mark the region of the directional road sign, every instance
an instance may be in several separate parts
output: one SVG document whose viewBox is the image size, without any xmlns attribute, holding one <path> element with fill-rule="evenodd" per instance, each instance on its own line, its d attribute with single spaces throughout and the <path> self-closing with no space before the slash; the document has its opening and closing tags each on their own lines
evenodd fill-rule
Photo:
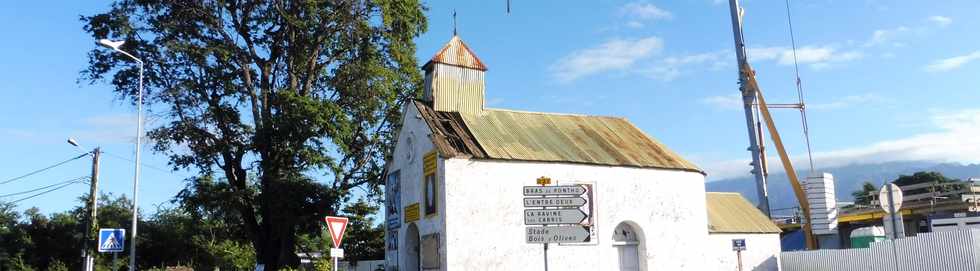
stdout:
<svg viewBox="0 0 980 271">
<path fill-rule="evenodd" d="M 123 252 L 125 245 L 125 229 L 100 229 L 99 232 L 98 245 L 97 252 Z"/>
<path fill-rule="evenodd" d="M 549 197 L 547 198 L 524 198 L 524 207 L 576 207 L 582 206 L 586 204 L 586 199 L 581 197 Z"/>
<path fill-rule="evenodd" d="M 526 239 L 527 243 L 586 243 L 590 241 L 590 233 L 587 227 L 581 226 L 547 226 L 543 227 L 526 227 Z"/>
<path fill-rule="evenodd" d="M 525 225 L 531 225 L 558 224 L 577 224 L 582 222 L 586 218 L 586 214 L 579 209 L 575 208 L 576 209 L 528 209 L 524 210 L 525 216 Z"/>
<path fill-rule="evenodd" d="M 547 196 L 570 195 L 576 196 L 584 194 L 586 192 L 586 188 L 582 185 L 561 185 L 557 186 L 524 186 L 524 196 Z"/>
</svg>

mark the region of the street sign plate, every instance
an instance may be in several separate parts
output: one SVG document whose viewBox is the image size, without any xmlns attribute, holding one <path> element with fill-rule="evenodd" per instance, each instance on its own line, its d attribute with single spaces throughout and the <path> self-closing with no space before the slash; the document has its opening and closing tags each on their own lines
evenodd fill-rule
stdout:
<svg viewBox="0 0 980 271">
<path fill-rule="evenodd" d="M 339 258 L 343 258 L 344 256 L 344 250 L 340 248 L 331 248 L 330 251 L 330 256 L 332 257 Z"/>
<path fill-rule="evenodd" d="M 526 243 L 586 243 L 590 241 L 590 233 L 588 227 L 578 226 L 547 226 L 543 227 L 526 227 Z"/>
<path fill-rule="evenodd" d="M 732 239 L 732 247 L 733 251 L 742 251 L 746 250 L 746 243 L 745 239 Z"/>
<path fill-rule="evenodd" d="M 890 213 L 889 204 L 890 206 L 892 199 L 894 202 L 894 211 L 900 211 L 903 200 L 903 195 L 901 189 L 895 184 L 890 183 L 883 186 L 882 187 L 879 192 L 879 203 L 882 208 L 886 213 Z M 890 188 L 892 194 L 890 199 L 888 194 Z"/>
<path fill-rule="evenodd" d="M 525 216 L 525 225 L 531 225 L 558 224 L 577 224 L 582 222 L 586 218 L 586 214 L 579 209 L 575 208 L 576 209 L 534 209 L 524 210 Z"/>
<path fill-rule="evenodd" d="M 329 232 L 335 248 L 339 248 L 341 244 L 346 228 L 348 221 L 348 217 L 338 217 L 328 216 L 324 218 L 328 228 Z"/>
<path fill-rule="evenodd" d="M 576 207 L 582 206 L 586 204 L 586 199 L 581 197 L 549 197 L 547 198 L 524 198 L 524 207 Z"/>
<path fill-rule="evenodd" d="M 123 252 L 125 245 L 125 229 L 100 229 L 99 232 L 98 245 L 97 252 Z"/>
<path fill-rule="evenodd" d="M 524 196 L 547 196 L 570 195 L 576 196 L 584 194 L 586 192 L 586 188 L 582 185 L 561 185 L 557 186 L 524 186 Z"/>
</svg>

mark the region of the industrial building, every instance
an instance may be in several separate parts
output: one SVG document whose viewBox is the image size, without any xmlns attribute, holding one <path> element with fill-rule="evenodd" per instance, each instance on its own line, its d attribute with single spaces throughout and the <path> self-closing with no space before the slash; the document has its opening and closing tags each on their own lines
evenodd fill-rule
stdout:
<svg viewBox="0 0 980 271">
<path fill-rule="evenodd" d="M 778 229 L 760 212 L 740 197 L 724 194 L 705 194 L 704 172 L 623 118 L 507 110 L 486 108 L 484 75 L 488 67 L 455 35 L 423 68 L 425 72 L 424 98 L 406 103 L 395 149 L 386 166 L 386 269 L 391 270 L 545 270 L 546 265 L 555 270 L 734 270 L 738 254 L 732 250 L 732 238 L 744 238 L 748 243 L 745 262 L 746 270 L 775 270 L 778 254 Z M 581 240 L 543 245 L 531 234 L 542 229 L 528 220 L 528 205 L 538 204 L 525 197 L 541 184 L 582 189 L 580 207 L 562 209 L 583 214 L 570 228 L 585 229 Z M 560 210 L 536 209 L 556 213 Z"/>
</svg>

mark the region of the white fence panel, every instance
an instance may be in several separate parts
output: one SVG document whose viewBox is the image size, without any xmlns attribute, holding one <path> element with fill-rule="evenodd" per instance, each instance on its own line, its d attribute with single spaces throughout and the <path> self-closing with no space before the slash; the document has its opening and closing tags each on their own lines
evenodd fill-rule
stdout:
<svg viewBox="0 0 980 271">
<path fill-rule="evenodd" d="M 781 253 L 781 264 L 784 271 L 850 271 L 854 270 L 893 271 L 941 270 L 948 271 L 975 271 L 980 270 L 980 230 L 957 230 L 957 231 L 926 233 L 913 237 L 899 239 L 893 242 L 889 240 L 872 243 L 871 248 L 785 252 Z"/>
</svg>

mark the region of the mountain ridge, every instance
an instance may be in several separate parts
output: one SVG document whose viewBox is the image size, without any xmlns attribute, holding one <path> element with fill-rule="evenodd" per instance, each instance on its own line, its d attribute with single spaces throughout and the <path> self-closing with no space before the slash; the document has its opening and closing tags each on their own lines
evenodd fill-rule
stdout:
<svg viewBox="0 0 980 271">
<path fill-rule="evenodd" d="M 854 164 L 815 170 L 816 173 L 825 172 L 833 174 L 835 182 L 835 189 L 836 197 L 839 202 L 853 201 L 852 192 L 860 189 L 861 184 L 865 181 L 869 181 L 876 186 L 881 186 L 887 181 L 893 181 L 901 175 L 909 175 L 921 171 L 934 171 L 939 172 L 948 177 L 963 180 L 973 177 L 980 177 L 980 164 L 945 163 L 925 161 L 902 161 L 871 164 Z M 771 173 L 768 180 L 769 202 L 774 214 L 790 214 L 792 208 L 798 205 L 796 198 L 785 174 L 781 173 Z M 713 192 L 738 192 L 753 203 L 757 202 L 755 183 L 753 176 L 745 176 L 709 182 L 706 182 L 706 191 Z M 811 175 L 806 171 L 797 171 L 801 179 Z"/>
</svg>

